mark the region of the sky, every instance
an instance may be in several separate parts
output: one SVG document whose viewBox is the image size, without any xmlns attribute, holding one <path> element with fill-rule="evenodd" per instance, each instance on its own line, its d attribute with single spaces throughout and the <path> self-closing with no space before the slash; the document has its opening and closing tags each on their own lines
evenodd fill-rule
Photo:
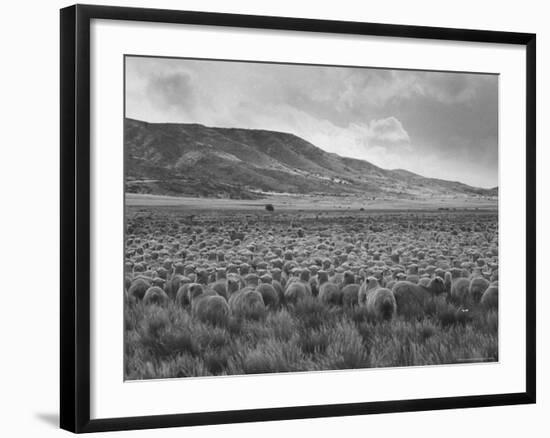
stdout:
<svg viewBox="0 0 550 438">
<path fill-rule="evenodd" d="M 292 133 L 329 152 L 365 160 L 386 169 L 405 169 L 425 176 L 463 182 L 474 186 L 488 188 L 498 186 L 498 75 L 343 67 L 160 58 L 126 57 L 126 117 L 152 122 L 198 123 L 208 126 L 273 130 Z"/>
</svg>

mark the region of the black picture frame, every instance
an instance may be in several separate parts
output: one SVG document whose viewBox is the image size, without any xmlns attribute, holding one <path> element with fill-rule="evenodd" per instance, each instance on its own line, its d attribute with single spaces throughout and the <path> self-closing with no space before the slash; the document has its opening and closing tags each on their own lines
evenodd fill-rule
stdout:
<svg viewBox="0 0 550 438">
<path fill-rule="evenodd" d="M 60 10 L 60 125 L 61 205 L 60 334 L 60 427 L 76 433 L 230 423 L 359 415 L 378 413 L 433 410 L 536 403 L 536 316 L 535 312 L 536 280 L 536 133 L 536 34 L 399 25 L 199 12 L 102 6 L 75 5 Z M 92 19 L 123 20 L 162 23 L 173 23 L 329 33 L 512 44 L 526 47 L 526 190 L 526 263 L 526 391 L 515 393 L 374 402 L 212 412 L 118 418 L 90 419 L 90 165 L 90 23 Z"/>
</svg>

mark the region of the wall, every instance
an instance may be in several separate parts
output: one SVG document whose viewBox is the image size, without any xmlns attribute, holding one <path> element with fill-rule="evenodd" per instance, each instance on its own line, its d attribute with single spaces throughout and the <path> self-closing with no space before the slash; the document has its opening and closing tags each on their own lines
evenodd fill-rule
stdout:
<svg viewBox="0 0 550 438">
<path fill-rule="evenodd" d="M 58 389 L 58 237 L 58 172 L 58 9 L 71 3 L 60 1 L 32 1 L 4 3 L 1 28 L 2 36 L 1 101 L 2 111 L 0 177 L 3 205 L 1 219 L 3 233 L 0 242 L 0 263 L 2 298 L 0 318 L 0 358 L 2 428 L 6 436 L 54 436 L 66 433 L 57 429 Z M 542 276 L 549 257 L 542 250 L 549 239 L 542 224 L 550 201 L 542 202 L 549 190 L 550 177 L 542 175 L 542 170 L 550 166 L 549 155 L 540 147 L 548 142 L 548 129 L 542 122 L 548 118 L 549 87 L 544 78 L 549 76 L 549 47 L 550 36 L 544 2 L 527 0 L 522 2 L 476 1 L 447 2 L 394 0 L 372 3 L 349 0 L 314 2 L 284 0 L 261 2 L 250 0 L 128 1 L 102 2 L 120 5 L 318 18 L 532 32 L 538 33 L 538 224 L 538 289 L 539 403 L 535 406 L 508 407 L 281 422 L 194 428 L 184 431 L 189 437 L 240 436 L 333 436 L 346 433 L 376 436 L 462 437 L 466 435 L 515 436 L 529 431 L 529 436 L 544 436 L 550 404 L 547 398 L 549 384 L 542 371 L 549 353 L 548 343 L 542 348 L 550 326 L 542 317 L 545 304 Z M 180 436 L 183 430 L 123 432 L 122 436 Z"/>
</svg>

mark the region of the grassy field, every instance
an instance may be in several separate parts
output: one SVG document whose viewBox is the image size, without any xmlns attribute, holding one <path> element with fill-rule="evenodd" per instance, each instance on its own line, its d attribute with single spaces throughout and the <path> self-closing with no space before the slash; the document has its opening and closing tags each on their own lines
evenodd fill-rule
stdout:
<svg viewBox="0 0 550 438">
<path fill-rule="evenodd" d="M 360 306 L 348 307 L 323 303 L 315 295 L 294 303 L 283 302 L 275 308 L 267 308 L 251 319 L 230 313 L 229 318 L 216 324 L 201 321 L 192 314 L 190 305 L 180 306 L 172 297 L 159 305 L 125 298 L 125 379 L 130 380 L 199 376 L 311 371 L 358 368 L 393 367 L 498 361 L 498 311 L 486 309 L 471 299 L 457 300 L 448 293 L 433 298 L 425 307 L 421 316 L 411 316 L 397 312 L 391 321 L 383 321 Z M 221 209 L 203 202 L 198 208 L 194 205 L 147 206 L 129 205 L 127 209 L 127 235 L 126 260 L 128 285 L 138 277 L 168 275 L 163 267 L 169 259 L 170 266 L 189 264 L 214 274 L 217 268 L 229 269 L 232 263 L 254 266 L 264 259 L 270 268 L 274 266 L 276 253 L 289 258 L 288 262 L 306 269 L 318 259 L 330 260 L 332 270 L 352 270 L 359 284 L 361 272 L 390 273 L 396 267 L 395 254 L 399 253 L 399 264 L 405 272 L 416 266 L 464 266 L 464 277 L 473 276 L 478 265 L 488 277 L 498 274 L 498 217 L 496 211 L 478 210 L 405 212 L 316 210 L 293 211 L 281 209 L 269 214 L 263 208 L 251 209 L 231 202 Z M 235 240 L 230 235 L 237 230 L 242 235 Z"/>
<path fill-rule="evenodd" d="M 232 318 L 225 324 L 215 326 L 194 320 L 188 311 L 171 303 L 165 306 L 146 306 L 139 304 L 128 308 L 125 317 L 125 377 L 130 380 L 141 379 L 327 370 L 498 361 L 498 316 L 495 311 L 485 312 L 476 309 L 465 312 L 442 300 L 436 300 L 424 318 L 417 320 L 400 317 L 390 322 L 379 322 L 371 318 L 363 308 L 326 307 L 314 298 L 264 315 L 256 320 Z"/>
<path fill-rule="evenodd" d="M 275 207 L 275 211 L 309 210 L 326 211 L 358 210 L 362 208 L 366 210 L 436 210 L 441 208 L 452 209 L 482 209 L 497 210 L 497 201 L 485 198 L 463 198 L 457 197 L 418 199 L 388 199 L 380 198 L 376 199 L 368 198 L 361 199 L 356 196 L 315 196 L 284 194 L 278 194 L 266 195 L 263 199 L 253 200 L 240 200 L 221 198 L 213 198 L 179 197 L 126 193 L 126 206 L 131 207 L 177 207 L 194 210 L 203 209 L 214 209 L 223 210 L 227 209 L 249 211 L 262 210 L 266 204 L 271 204 Z"/>
</svg>

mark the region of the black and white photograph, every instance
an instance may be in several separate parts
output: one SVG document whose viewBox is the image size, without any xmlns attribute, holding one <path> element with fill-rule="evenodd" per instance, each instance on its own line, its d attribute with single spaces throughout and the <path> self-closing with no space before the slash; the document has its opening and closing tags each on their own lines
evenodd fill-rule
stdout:
<svg viewBox="0 0 550 438">
<path fill-rule="evenodd" d="M 153 57 L 125 56 L 124 176 L 125 190 L 124 379 L 131 380 L 473 363 L 499 361 L 498 314 L 498 74 L 425 71 L 343 66 L 269 63 Z"/>
</svg>

